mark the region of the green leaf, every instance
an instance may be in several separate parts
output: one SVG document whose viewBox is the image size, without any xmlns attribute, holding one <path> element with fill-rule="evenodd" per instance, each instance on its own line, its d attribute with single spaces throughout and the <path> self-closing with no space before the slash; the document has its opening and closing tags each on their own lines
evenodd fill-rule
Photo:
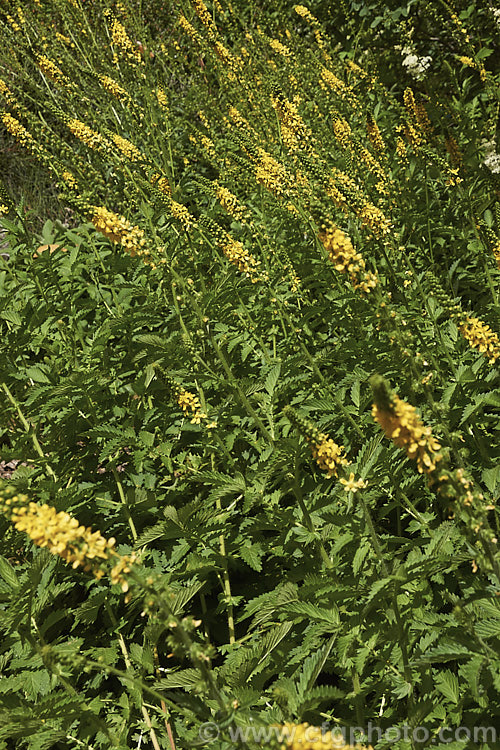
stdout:
<svg viewBox="0 0 500 750">
<path fill-rule="evenodd" d="M 496 494 L 497 487 L 500 482 L 500 464 L 490 469 L 484 469 L 482 473 L 482 479 L 488 489 L 492 494 Z"/>
<path fill-rule="evenodd" d="M 15 590 L 20 586 L 19 580 L 15 571 L 13 567 L 6 558 L 0 555 L 0 576 L 7 584 L 11 589 Z"/>
<path fill-rule="evenodd" d="M 484 620 L 480 621 L 475 624 L 474 629 L 478 636 L 485 639 L 496 636 L 500 636 L 500 618 L 497 620 Z"/>
<path fill-rule="evenodd" d="M 437 674 L 435 681 L 436 688 L 450 701 L 456 704 L 459 699 L 459 682 L 457 676 L 448 669 Z"/>
<path fill-rule="evenodd" d="M 262 571 L 262 564 L 261 559 L 263 555 L 263 552 L 259 544 L 254 544 L 250 545 L 244 544 L 239 548 L 239 552 L 242 558 L 249 567 L 258 572 Z"/>
<path fill-rule="evenodd" d="M 356 407 L 359 408 L 360 404 L 360 381 L 356 380 L 353 384 L 350 392 L 351 398 Z"/>
<path fill-rule="evenodd" d="M 264 385 L 266 392 L 272 397 L 277 382 L 281 371 L 281 363 L 278 363 L 273 367 L 267 375 Z"/>
</svg>

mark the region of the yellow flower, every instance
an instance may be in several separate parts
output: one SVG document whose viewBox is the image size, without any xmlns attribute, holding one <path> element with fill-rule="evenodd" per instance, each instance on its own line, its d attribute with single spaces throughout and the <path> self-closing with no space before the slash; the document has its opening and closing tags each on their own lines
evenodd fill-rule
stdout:
<svg viewBox="0 0 500 750">
<path fill-rule="evenodd" d="M 349 148 L 350 144 L 351 133 L 351 129 L 347 122 L 343 118 L 337 117 L 333 123 L 333 128 L 335 137 L 340 144 L 345 148 Z"/>
<path fill-rule="evenodd" d="M 44 55 L 40 55 L 35 59 L 40 70 L 49 78 L 55 82 L 66 86 L 70 84 L 70 80 L 64 74 L 56 64 Z"/>
<path fill-rule="evenodd" d="M 207 415 L 203 412 L 201 412 L 201 405 L 198 398 L 194 394 L 182 388 L 178 391 L 177 400 L 178 405 L 182 408 L 184 416 L 191 416 L 191 424 L 200 424 L 202 420 L 207 418 Z"/>
<path fill-rule="evenodd" d="M 211 15 L 208 11 L 207 7 L 202 0 L 193 0 L 193 4 L 197 15 L 200 19 L 204 26 L 208 29 L 213 28 L 213 23 Z"/>
<path fill-rule="evenodd" d="M 77 181 L 72 173 L 66 170 L 65 169 L 62 173 L 62 179 L 67 186 L 73 189 L 77 189 Z"/>
<path fill-rule="evenodd" d="M 131 161 L 138 161 L 142 160 L 142 155 L 138 148 L 132 143 L 118 134 L 112 134 L 111 139 L 115 144 L 118 149 Z"/>
<path fill-rule="evenodd" d="M 408 165 L 408 159 L 406 146 L 403 139 L 400 137 L 398 137 L 396 143 L 396 153 L 399 160 L 403 165 Z"/>
<path fill-rule="evenodd" d="M 283 142 L 289 151 L 297 151 L 299 147 L 303 147 L 311 142 L 311 134 L 298 112 L 297 104 L 288 100 L 283 95 L 272 97 L 272 104 L 278 115 L 281 126 L 281 134 Z"/>
<path fill-rule="evenodd" d="M 302 5 L 294 5 L 294 11 L 300 16 L 312 23 L 318 22 L 317 20 L 308 9 L 308 8 Z"/>
<path fill-rule="evenodd" d="M 269 42 L 269 46 L 277 53 L 282 55 L 284 57 L 288 59 L 291 55 L 290 49 L 284 45 L 276 39 L 271 39 Z"/>
<path fill-rule="evenodd" d="M 345 83 L 342 81 L 334 74 L 326 68 L 322 68 L 321 73 L 321 77 L 324 82 L 338 94 L 342 94 L 347 88 Z"/>
<path fill-rule="evenodd" d="M 344 447 L 337 444 L 330 438 L 328 434 L 323 433 L 319 433 L 316 439 L 311 441 L 311 449 L 313 457 L 316 461 L 321 470 L 326 471 L 328 477 L 337 476 L 337 471 L 340 466 L 347 465 L 349 462 L 343 453 Z"/>
<path fill-rule="evenodd" d="M 367 226 L 372 230 L 376 237 L 380 237 L 382 235 L 388 234 L 392 226 L 390 220 L 386 218 L 381 209 L 370 203 L 365 203 L 358 214 L 363 226 Z"/>
<path fill-rule="evenodd" d="M 94 206 L 91 220 L 97 230 L 114 242 L 120 243 L 131 256 L 140 255 L 144 253 L 143 247 L 146 242 L 143 231 L 138 227 L 131 224 L 122 216 L 116 214 L 101 206 Z"/>
<path fill-rule="evenodd" d="M 86 571 L 91 571 L 98 580 L 106 573 L 101 561 L 113 561 L 114 565 L 110 573 L 112 582 L 120 584 L 125 593 L 129 587 L 127 576 L 136 560 L 135 554 L 128 556 L 121 556 L 113 549 L 116 542 L 114 538 L 105 539 L 99 531 L 92 532 L 91 528 L 80 525 L 77 519 L 63 511 L 58 512 L 55 508 L 46 504 L 40 505 L 30 501 L 26 495 L 13 495 L 7 491 L 0 496 L 0 511 L 8 517 L 18 531 L 25 532 L 37 546 L 46 547 L 50 553 L 61 557 L 75 569 L 81 567 Z"/>
<path fill-rule="evenodd" d="M 423 424 L 419 418 L 414 407 L 400 399 L 397 395 L 393 395 L 390 406 L 390 410 L 385 410 L 374 404 L 372 410 L 373 417 L 381 426 L 387 436 L 399 447 L 405 449 L 409 458 L 416 460 L 418 471 L 428 473 L 436 470 L 436 463 L 440 461 L 442 457 L 438 452 L 441 448 L 439 442 L 433 437 L 431 428 Z"/>
<path fill-rule="evenodd" d="M 163 88 L 159 87 L 156 91 L 157 100 L 161 108 L 168 114 L 169 110 L 168 99 Z"/>
<path fill-rule="evenodd" d="M 458 177 L 459 167 L 457 167 L 449 170 L 448 175 L 446 182 L 447 185 L 452 186 L 460 184 L 463 181 L 461 177 Z"/>
<path fill-rule="evenodd" d="M 254 283 L 255 283 L 263 278 L 258 274 L 258 267 L 260 264 L 244 247 L 242 243 L 228 236 L 227 241 L 223 246 L 223 251 L 228 259 L 232 263 Z"/>
<path fill-rule="evenodd" d="M 110 93 L 114 96 L 119 99 L 128 99 L 128 93 L 113 79 L 107 75 L 100 75 L 99 79 L 104 89 Z"/>
<path fill-rule="evenodd" d="M 236 195 L 234 195 L 231 191 L 215 182 L 214 186 L 217 199 L 223 208 L 238 221 L 243 221 L 246 212 L 245 207 L 241 204 Z"/>
<path fill-rule="evenodd" d="M 0 79 L 0 93 L 5 99 L 10 106 L 17 109 L 17 103 L 15 97 L 2 79 Z"/>
<path fill-rule="evenodd" d="M 196 43 L 201 44 L 201 37 L 195 28 L 188 21 L 182 13 L 179 17 L 179 24 L 185 33 Z"/>
<path fill-rule="evenodd" d="M 89 148 L 99 150 L 107 150 L 109 144 L 107 142 L 105 138 L 97 132 L 93 130 L 84 123 L 75 118 L 70 118 L 65 122 L 72 134 L 88 146 Z"/>
<path fill-rule="evenodd" d="M 500 342 L 497 334 L 490 329 L 490 327 L 475 317 L 466 316 L 465 320 L 459 325 L 459 330 L 472 347 L 478 348 L 479 351 L 487 357 L 490 364 L 494 364 L 500 357 Z"/>
<path fill-rule="evenodd" d="M 21 124 L 18 120 L 8 113 L 2 113 L 1 118 L 6 128 L 18 141 L 22 146 L 29 147 L 33 146 L 33 136 Z"/>
<path fill-rule="evenodd" d="M 347 273 L 354 288 L 368 292 L 377 285 L 378 281 L 376 275 L 365 270 L 365 262 L 361 254 L 355 251 L 350 238 L 337 226 L 334 225 L 326 228 L 319 236 L 321 242 L 327 251 L 330 259 L 335 269 L 341 273 Z"/>
<path fill-rule="evenodd" d="M 140 50 L 138 46 L 135 46 L 129 37 L 125 28 L 116 18 L 113 18 L 111 26 L 111 37 L 113 45 L 121 49 L 129 59 L 137 63 L 142 61 Z M 115 64 L 119 61 L 116 52 L 113 60 Z"/>
<path fill-rule="evenodd" d="M 341 478 L 340 483 L 344 485 L 344 492 L 351 492 L 355 493 L 360 489 L 366 488 L 367 484 L 363 479 L 354 480 L 355 474 L 351 472 L 348 480 Z"/>
<path fill-rule="evenodd" d="M 366 124 L 367 132 L 368 137 L 372 145 L 377 152 L 381 153 L 385 151 L 385 145 L 379 129 L 377 123 L 371 115 L 368 115 Z"/>
<path fill-rule="evenodd" d="M 285 194 L 286 190 L 289 186 L 289 177 L 286 169 L 269 154 L 263 149 L 259 147 L 259 154 L 260 158 L 256 168 L 256 179 L 258 183 L 263 185 L 267 189 L 280 198 Z"/>
<path fill-rule="evenodd" d="M 190 229 L 195 222 L 194 217 L 190 213 L 186 206 L 175 201 L 171 199 L 169 206 L 173 217 L 177 219 L 186 231 Z"/>
<path fill-rule="evenodd" d="M 167 178 L 157 173 L 152 176 L 150 181 L 155 187 L 167 196 L 171 196 L 171 189 Z"/>
</svg>

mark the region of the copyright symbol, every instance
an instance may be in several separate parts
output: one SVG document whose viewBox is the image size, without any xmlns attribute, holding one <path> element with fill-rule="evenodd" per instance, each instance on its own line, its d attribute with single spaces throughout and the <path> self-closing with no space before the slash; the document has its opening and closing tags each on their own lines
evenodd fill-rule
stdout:
<svg viewBox="0 0 500 750">
<path fill-rule="evenodd" d="M 200 739 L 206 743 L 212 742 L 219 737 L 219 728 L 217 724 L 213 722 L 206 722 L 201 724 L 199 730 L 199 735 Z"/>
</svg>

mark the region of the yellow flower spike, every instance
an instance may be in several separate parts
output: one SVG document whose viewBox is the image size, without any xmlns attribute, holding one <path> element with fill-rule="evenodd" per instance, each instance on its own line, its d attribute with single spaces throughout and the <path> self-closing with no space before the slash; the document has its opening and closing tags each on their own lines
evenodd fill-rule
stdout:
<svg viewBox="0 0 500 750">
<path fill-rule="evenodd" d="M 398 159 L 403 166 L 409 165 L 408 158 L 406 146 L 404 140 L 400 137 L 398 137 L 396 143 L 396 152 Z"/>
<path fill-rule="evenodd" d="M 287 100 L 282 94 L 271 98 L 273 108 L 277 111 L 281 126 L 281 134 L 283 142 L 288 150 L 293 152 L 311 141 L 312 136 L 298 112 L 297 103 Z"/>
<path fill-rule="evenodd" d="M 494 364 L 500 357 L 500 341 L 497 334 L 491 330 L 489 326 L 477 318 L 469 316 L 466 316 L 464 321 L 459 324 L 459 329 L 463 336 L 469 343 L 471 347 L 476 348 L 487 357 L 490 364 Z"/>
<path fill-rule="evenodd" d="M 329 478 L 333 476 L 337 477 L 338 468 L 350 464 L 344 454 L 344 447 L 337 444 L 325 433 L 319 433 L 316 439 L 311 441 L 311 451 L 313 456 L 321 470 L 326 471 Z"/>
<path fill-rule="evenodd" d="M 182 13 L 179 17 L 179 24 L 183 31 L 189 36 L 191 40 L 201 45 L 202 39 L 198 32 L 188 21 Z"/>
<path fill-rule="evenodd" d="M 130 98 L 127 91 L 120 86 L 114 79 L 107 75 L 100 75 L 99 79 L 104 89 L 110 93 L 118 99 L 122 100 Z"/>
<path fill-rule="evenodd" d="M 255 174 L 257 182 L 262 185 L 277 197 L 283 197 L 290 183 L 289 176 L 285 167 L 278 162 L 268 153 L 263 149 L 259 147 L 259 161 L 257 165 Z"/>
<path fill-rule="evenodd" d="M 11 133 L 22 146 L 27 147 L 31 147 L 34 142 L 33 136 L 29 132 L 19 121 L 7 112 L 3 112 L 0 117 L 9 133 Z"/>
<path fill-rule="evenodd" d="M 333 73 L 326 68 L 322 68 L 321 73 L 321 78 L 335 93 L 340 95 L 344 93 L 348 88 L 346 84 L 342 81 Z"/>
<path fill-rule="evenodd" d="M 416 460 L 418 472 L 430 474 L 436 469 L 436 465 L 442 458 L 440 452 L 441 446 L 437 440 L 433 437 L 431 428 L 424 425 L 413 406 L 407 403 L 394 394 L 391 398 L 390 403 L 385 406 L 374 404 L 372 408 L 372 415 L 382 428 L 387 436 L 400 448 L 404 449 L 410 459 Z"/>
<path fill-rule="evenodd" d="M 214 25 L 210 14 L 203 0 L 193 0 L 193 4 L 196 14 L 204 26 L 208 29 L 213 29 Z"/>
<path fill-rule="evenodd" d="M 246 275 L 254 284 L 263 278 L 258 272 L 258 266 L 261 264 L 247 251 L 242 243 L 228 236 L 227 241 L 222 248 L 224 253 L 230 262 L 236 266 L 240 272 Z"/>
<path fill-rule="evenodd" d="M 151 184 L 153 185 L 164 194 L 170 197 L 171 195 L 171 190 L 170 185 L 167 178 L 158 174 L 154 174 L 151 178 Z"/>
<path fill-rule="evenodd" d="M 390 221 L 379 208 L 372 204 L 367 202 L 360 210 L 358 214 L 363 226 L 367 226 L 372 231 L 376 237 L 380 237 L 389 233 L 392 226 Z"/>
<path fill-rule="evenodd" d="M 160 106 L 168 115 L 169 111 L 168 99 L 163 88 L 160 87 L 156 89 L 156 94 L 157 100 Z"/>
<path fill-rule="evenodd" d="M 141 161 L 143 157 L 139 149 L 132 143 L 118 134 L 112 134 L 111 139 L 120 152 L 123 153 L 131 162 Z"/>
<path fill-rule="evenodd" d="M 385 150 L 385 144 L 377 124 L 374 118 L 368 114 L 366 126 L 367 132 L 368 137 L 374 149 L 379 153 L 383 153 Z"/>
<path fill-rule="evenodd" d="M 177 219 L 185 230 L 188 231 L 196 222 L 195 218 L 191 215 L 189 211 L 184 205 L 177 202 L 173 200 L 170 200 L 169 207 L 173 217 Z"/>
<path fill-rule="evenodd" d="M 0 510 L 11 522 L 17 530 L 26 533 L 37 546 L 48 549 L 51 554 L 59 556 L 74 569 L 82 567 L 84 571 L 91 572 L 99 580 L 104 574 L 103 562 L 113 561 L 114 565 L 110 574 L 111 582 L 120 584 L 124 592 L 128 591 L 129 583 L 127 576 L 136 560 L 135 554 L 121 556 L 114 549 L 116 542 L 114 538 L 105 539 L 99 531 L 92 532 L 91 528 L 79 524 L 78 520 L 66 512 L 57 510 L 47 504 L 40 505 L 34 502 L 30 502 L 28 497 L 23 494 L 12 495 L 8 488 L 0 488 Z"/>
<path fill-rule="evenodd" d="M 54 62 L 44 55 L 39 55 L 36 59 L 37 64 L 42 73 L 43 73 L 54 82 L 64 86 L 72 85 L 69 79 Z"/>
<path fill-rule="evenodd" d="M 72 189 L 76 189 L 78 186 L 77 180 L 76 179 L 72 173 L 66 170 L 64 170 L 61 176 L 63 181 L 68 187 Z"/>
<path fill-rule="evenodd" d="M 281 55 L 286 59 L 290 58 L 292 54 L 288 47 L 284 45 L 276 39 L 269 39 L 269 45 L 274 52 Z"/>
<path fill-rule="evenodd" d="M 84 123 L 75 118 L 69 118 L 66 122 L 66 124 L 72 134 L 84 143 L 90 148 L 99 150 L 106 149 L 109 145 L 104 137 L 97 132 L 93 130 Z"/>
<path fill-rule="evenodd" d="M 302 5 L 294 5 L 294 11 L 300 16 L 306 20 L 313 24 L 318 22 L 317 20 L 309 10 L 308 8 Z"/>
<path fill-rule="evenodd" d="M 351 133 L 352 133 L 351 129 L 349 125 L 343 118 L 337 117 L 333 123 L 333 128 L 335 137 L 342 147 L 348 149 L 350 146 Z"/>
<path fill-rule="evenodd" d="M 101 206 L 94 206 L 91 220 L 97 230 L 114 242 L 120 243 L 123 247 L 131 256 L 140 255 L 144 252 L 142 249 L 146 242 L 143 231 L 138 227 L 131 224 L 122 216 L 116 214 Z"/>
<path fill-rule="evenodd" d="M 334 225 L 324 229 L 319 235 L 320 240 L 328 254 L 331 261 L 335 269 L 341 273 L 348 274 L 353 287 L 368 292 L 378 284 L 378 279 L 376 275 L 365 270 L 365 262 L 361 254 L 355 251 L 349 236 L 344 233 L 341 229 Z"/>
<path fill-rule="evenodd" d="M 111 24 L 111 36 L 112 44 L 120 49 L 131 60 L 137 63 L 142 63 L 141 53 L 139 47 L 134 45 L 127 33 L 125 27 L 114 17 Z M 115 52 L 113 61 L 116 65 L 118 58 Z"/>
</svg>

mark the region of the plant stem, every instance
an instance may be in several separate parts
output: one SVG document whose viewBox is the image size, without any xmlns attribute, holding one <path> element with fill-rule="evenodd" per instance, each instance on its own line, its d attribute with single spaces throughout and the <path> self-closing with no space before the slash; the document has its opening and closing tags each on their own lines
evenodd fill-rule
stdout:
<svg viewBox="0 0 500 750">
<path fill-rule="evenodd" d="M 298 458 L 298 454 L 296 454 L 295 459 L 294 472 L 292 485 L 294 494 L 302 513 L 305 524 L 309 532 L 314 535 L 317 536 L 317 532 L 312 519 L 303 499 L 303 494 L 300 485 L 300 479 Z M 317 545 L 323 562 L 328 570 L 333 570 L 333 564 L 325 548 L 321 539 L 317 538 Z"/>
<path fill-rule="evenodd" d="M 34 431 L 32 431 L 30 426 L 23 413 L 19 404 L 11 392 L 6 383 L 2 382 L 2 387 L 9 400 L 16 409 L 20 420 L 26 432 L 31 434 L 31 438 L 33 446 L 36 452 L 41 458 L 45 460 L 45 456 Z M 54 481 L 57 481 L 57 476 L 48 462 L 45 465 L 48 474 L 52 477 Z"/>
</svg>

